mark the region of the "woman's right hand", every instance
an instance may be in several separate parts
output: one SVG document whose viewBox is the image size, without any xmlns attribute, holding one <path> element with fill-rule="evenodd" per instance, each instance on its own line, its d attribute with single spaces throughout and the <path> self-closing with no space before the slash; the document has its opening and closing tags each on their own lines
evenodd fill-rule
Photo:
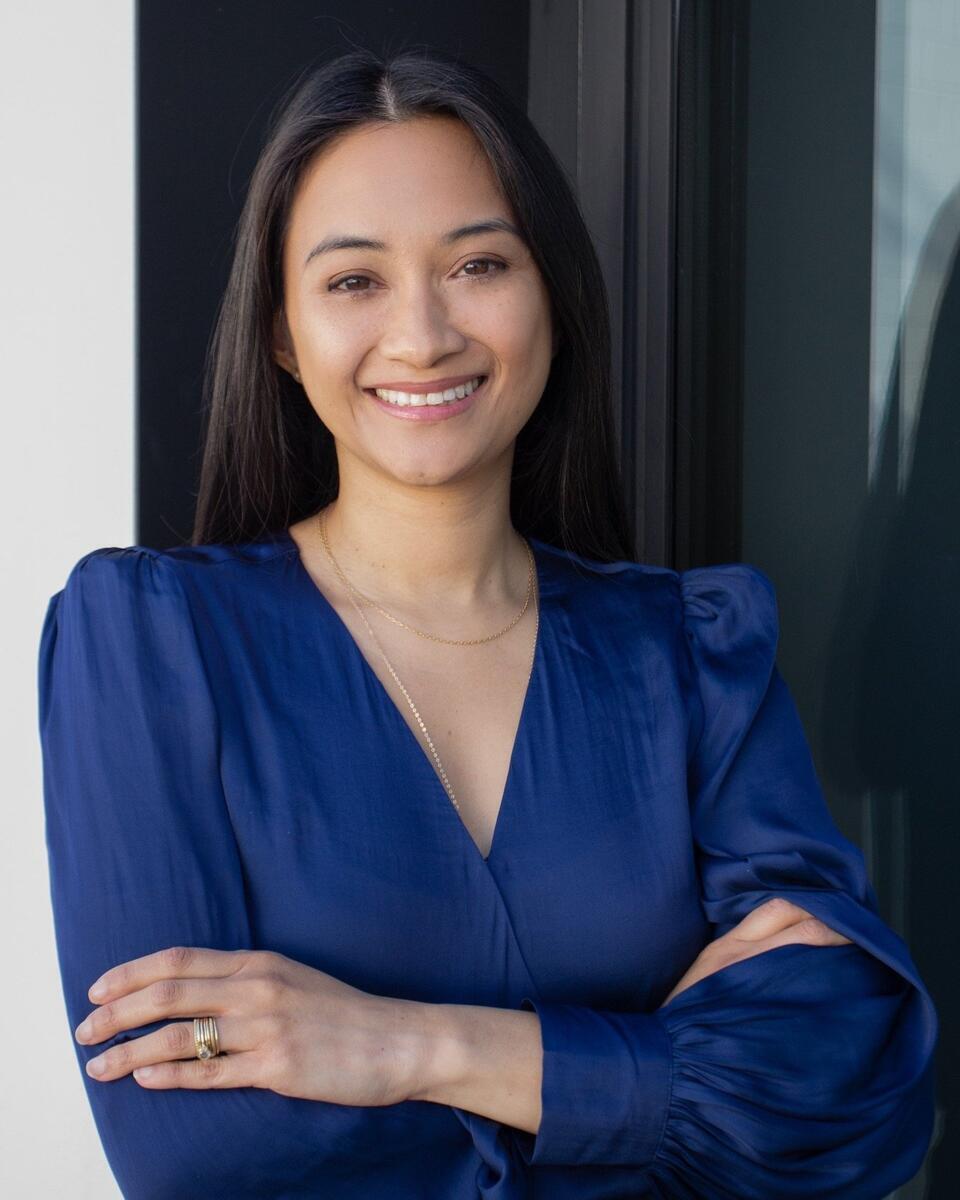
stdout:
<svg viewBox="0 0 960 1200">
<path fill-rule="evenodd" d="M 735 962 L 786 944 L 835 945 L 848 944 L 852 940 L 840 934 L 798 906 L 781 897 L 774 897 L 754 909 L 728 932 L 707 944 L 659 1006 L 663 1007 L 678 994 L 703 978 Z"/>
</svg>

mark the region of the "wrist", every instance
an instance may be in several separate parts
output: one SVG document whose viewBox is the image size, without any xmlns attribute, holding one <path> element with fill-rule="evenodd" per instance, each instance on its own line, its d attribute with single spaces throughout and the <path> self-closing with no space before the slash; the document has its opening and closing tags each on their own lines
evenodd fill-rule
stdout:
<svg viewBox="0 0 960 1200">
<path fill-rule="evenodd" d="M 539 1016 L 535 1012 L 476 1005 L 424 1004 L 414 1016 L 413 1023 L 420 1032 L 416 1065 L 407 1093 L 408 1097 L 460 1108 L 534 1134 L 540 1126 L 543 1070 L 543 1050 Z"/>
<path fill-rule="evenodd" d="M 405 1022 L 408 1034 L 405 1058 L 408 1065 L 406 1092 L 408 1099 L 444 1103 L 449 1089 L 463 1073 L 466 1049 L 456 1017 L 456 1006 L 429 1002 L 405 1002 L 411 1006 Z"/>
</svg>

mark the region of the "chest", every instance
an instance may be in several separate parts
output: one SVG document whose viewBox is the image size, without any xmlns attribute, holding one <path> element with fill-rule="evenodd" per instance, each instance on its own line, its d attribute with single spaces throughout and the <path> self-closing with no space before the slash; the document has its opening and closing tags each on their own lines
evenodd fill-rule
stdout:
<svg viewBox="0 0 960 1200">
<path fill-rule="evenodd" d="M 668 649 L 652 634 L 624 649 L 624 632 L 601 620 L 579 621 L 549 599 L 537 623 L 531 610 L 507 635 L 478 647 L 432 646 L 411 633 L 382 644 L 426 727 L 460 807 L 459 814 L 443 787 L 427 736 L 355 609 L 311 624 L 313 608 L 244 613 L 245 629 L 219 690 L 223 727 L 223 781 L 247 881 L 252 926 L 260 942 L 374 992 L 455 1002 L 509 1004 L 530 989 L 598 1004 L 639 1004 L 671 984 L 704 936 L 686 799 L 686 715 Z"/>
<path fill-rule="evenodd" d="M 310 577 L 354 645 L 361 670 L 383 691 L 382 699 L 404 726 L 434 773 L 438 789 L 442 789 L 482 858 L 489 856 L 503 802 L 534 661 L 539 623 L 539 609 L 535 592 L 517 620 L 495 639 L 462 644 L 430 638 L 389 620 L 369 605 L 362 614 L 347 592 L 328 571 L 311 562 Z"/>
<path fill-rule="evenodd" d="M 464 646 L 428 645 L 414 635 L 389 637 L 384 630 L 376 633 L 394 671 L 388 665 L 357 616 L 350 626 L 359 650 L 432 770 L 483 859 L 490 853 L 513 761 L 513 754 L 531 679 L 538 623 L 533 605 L 513 628 L 493 642 Z"/>
</svg>

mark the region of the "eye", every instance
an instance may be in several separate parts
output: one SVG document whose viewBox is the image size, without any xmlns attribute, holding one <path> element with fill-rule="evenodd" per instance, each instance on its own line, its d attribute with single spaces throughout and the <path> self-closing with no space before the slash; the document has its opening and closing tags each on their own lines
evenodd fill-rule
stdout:
<svg viewBox="0 0 960 1200">
<path fill-rule="evenodd" d="M 359 275 L 350 275 L 337 281 L 329 286 L 328 291 L 357 292 L 364 292 L 368 290 L 363 288 L 342 288 L 341 285 L 357 279 L 362 282 L 371 282 L 368 277 Z"/>
<path fill-rule="evenodd" d="M 481 272 L 468 272 L 467 278 L 485 281 L 505 272 L 508 268 L 506 263 L 490 258 L 476 258 L 465 263 L 461 270 L 465 270 L 476 265 L 485 265 L 488 269 Z M 353 274 L 341 278 L 328 286 L 328 291 L 333 292 L 339 291 L 343 294 L 368 294 L 372 288 L 345 286 L 355 281 L 361 284 L 373 282 L 368 276 Z"/>
<path fill-rule="evenodd" d="M 481 279 L 485 280 L 503 272 L 508 269 L 506 264 L 490 258 L 478 258 L 469 261 L 464 264 L 463 270 L 475 264 L 485 264 L 491 267 L 498 268 L 498 270 L 488 271 L 478 274 L 474 273 L 469 275 L 470 278 Z"/>
</svg>

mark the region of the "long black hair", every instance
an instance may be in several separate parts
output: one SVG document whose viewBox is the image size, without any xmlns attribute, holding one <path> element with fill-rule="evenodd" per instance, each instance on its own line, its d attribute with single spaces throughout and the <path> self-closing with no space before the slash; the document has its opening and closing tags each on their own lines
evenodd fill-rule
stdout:
<svg viewBox="0 0 960 1200">
<path fill-rule="evenodd" d="M 205 433 L 192 543 L 240 543 L 286 527 L 322 508 L 338 495 L 338 470 L 333 437 L 317 416 L 304 391 L 273 358 L 273 322 L 283 303 L 282 252 L 292 201 L 303 171 L 315 154 L 338 135 L 367 122 L 402 121 L 424 114 L 451 114 L 471 129 L 483 148 L 549 291 L 557 349 L 541 400 L 516 439 L 510 495 L 511 520 L 519 532 L 600 561 L 636 558 L 634 536 L 627 514 L 616 453 L 610 391 L 610 336 L 607 294 L 597 256 L 568 178 L 528 117 L 489 76 L 458 58 L 426 48 L 407 48 L 383 57 L 368 49 L 356 49 L 303 71 L 278 104 L 252 176 L 236 231 L 232 266 L 208 349 L 204 375 Z"/>
</svg>

